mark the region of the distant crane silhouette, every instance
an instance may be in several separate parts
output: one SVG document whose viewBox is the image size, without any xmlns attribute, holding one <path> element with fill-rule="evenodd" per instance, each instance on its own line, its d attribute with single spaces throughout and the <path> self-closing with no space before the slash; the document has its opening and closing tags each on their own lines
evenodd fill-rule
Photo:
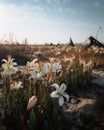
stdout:
<svg viewBox="0 0 104 130">
<path fill-rule="evenodd" d="M 98 29 L 96 36 L 96 40 L 98 37 L 98 35 L 101 29 L 102 34 L 103 33 L 101 25 Z"/>
</svg>

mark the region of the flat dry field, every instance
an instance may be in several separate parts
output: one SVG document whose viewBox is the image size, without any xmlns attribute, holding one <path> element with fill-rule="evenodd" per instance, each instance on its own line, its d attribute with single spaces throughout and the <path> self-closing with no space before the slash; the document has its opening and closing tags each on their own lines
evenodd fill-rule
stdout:
<svg viewBox="0 0 104 130">
<path fill-rule="evenodd" d="M 84 45 L 77 45 L 73 47 L 72 47 L 68 45 L 0 45 L 0 61 L 8 55 L 12 55 L 12 56 L 18 64 L 19 65 L 24 65 L 28 62 L 27 61 L 34 59 L 32 58 L 37 58 L 42 61 L 49 60 L 49 58 L 55 58 L 59 60 L 64 64 L 69 64 L 68 59 L 69 58 L 75 57 L 75 59 L 81 58 L 88 61 L 90 59 L 94 61 L 97 67 L 104 67 L 104 48 L 99 48 L 94 46 L 88 47 L 87 47 Z M 1 66 L 1 61 L 0 64 Z"/>
</svg>

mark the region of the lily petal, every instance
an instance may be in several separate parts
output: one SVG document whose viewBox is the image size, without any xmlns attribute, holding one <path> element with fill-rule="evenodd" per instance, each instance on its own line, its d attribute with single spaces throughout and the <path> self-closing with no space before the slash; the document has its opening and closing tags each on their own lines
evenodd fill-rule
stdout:
<svg viewBox="0 0 104 130">
<path fill-rule="evenodd" d="M 69 95 L 67 93 L 63 93 L 64 98 L 65 96 L 67 103 L 69 100 Z"/>
<path fill-rule="evenodd" d="M 50 72 L 50 65 L 51 67 L 50 63 L 45 63 L 42 68 L 43 73 L 45 73 L 46 74 Z"/>
<path fill-rule="evenodd" d="M 64 103 L 64 99 L 61 95 L 59 98 L 59 106 L 62 106 Z"/>
<path fill-rule="evenodd" d="M 18 83 L 18 86 L 21 86 L 22 84 L 22 82 L 20 80 Z"/>
<path fill-rule="evenodd" d="M 39 66 L 37 65 L 33 67 L 33 72 L 38 72 L 39 70 Z"/>
<path fill-rule="evenodd" d="M 34 60 L 33 58 L 33 63 L 37 62 L 38 60 L 36 57 Z"/>
<path fill-rule="evenodd" d="M 13 67 L 14 66 L 18 64 L 16 62 L 12 62 Z"/>
<path fill-rule="evenodd" d="M 3 62 L 7 63 L 8 61 L 6 59 L 2 59 Z"/>
<path fill-rule="evenodd" d="M 55 83 L 53 83 L 52 86 L 53 87 L 57 90 L 59 89 L 59 85 Z"/>
<path fill-rule="evenodd" d="M 53 91 L 50 95 L 51 97 L 55 97 L 56 98 L 60 96 L 58 94 L 57 96 L 57 91 Z"/>
<path fill-rule="evenodd" d="M 12 62 L 16 59 L 13 58 L 11 58 L 11 62 Z"/>
<path fill-rule="evenodd" d="M 62 93 L 66 90 L 66 86 L 63 82 L 60 87 L 61 88 L 59 88 Z"/>
</svg>

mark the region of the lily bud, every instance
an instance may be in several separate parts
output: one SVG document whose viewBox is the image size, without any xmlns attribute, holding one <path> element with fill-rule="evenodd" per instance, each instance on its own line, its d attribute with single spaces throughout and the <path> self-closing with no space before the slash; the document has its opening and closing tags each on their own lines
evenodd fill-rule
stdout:
<svg viewBox="0 0 104 130">
<path fill-rule="evenodd" d="M 34 96 L 32 96 L 29 100 L 27 107 L 27 110 L 29 110 L 34 107 L 37 102 L 37 98 L 34 94 Z"/>
</svg>

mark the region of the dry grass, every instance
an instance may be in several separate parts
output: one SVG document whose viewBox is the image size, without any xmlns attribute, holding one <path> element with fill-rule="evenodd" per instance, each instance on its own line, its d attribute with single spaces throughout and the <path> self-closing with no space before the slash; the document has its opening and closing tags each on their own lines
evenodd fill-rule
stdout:
<svg viewBox="0 0 104 130">
<path fill-rule="evenodd" d="M 1 60 L 1 59 L 5 58 L 8 54 L 15 58 L 15 60 L 19 65 L 23 65 L 29 60 L 35 58 L 33 57 L 37 57 L 41 60 L 47 60 L 52 57 L 54 57 L 58 59 L 62 62 L 63 62 L 64 56 L 67 58 L 69 58 L 73 56 L 74 55 L 77 60 L 80 57 L 87 60 L 92 59 L 97 67 L 103 67 L 104 65 L 104 48 L 100 48 L 94 47 L 87 48 L 83 45 L 76 45 L 75 47 L 71 47 L 68 45 L 53 46 L 49 45 L 25 45 L 27 46 L 23 45 L 1 45 L 0 48 L 0 62 Z M 66 63 L 68 63 L 67 61 Z M 65 65 L 65 62 L 64 63 Z"/>
</svg>

